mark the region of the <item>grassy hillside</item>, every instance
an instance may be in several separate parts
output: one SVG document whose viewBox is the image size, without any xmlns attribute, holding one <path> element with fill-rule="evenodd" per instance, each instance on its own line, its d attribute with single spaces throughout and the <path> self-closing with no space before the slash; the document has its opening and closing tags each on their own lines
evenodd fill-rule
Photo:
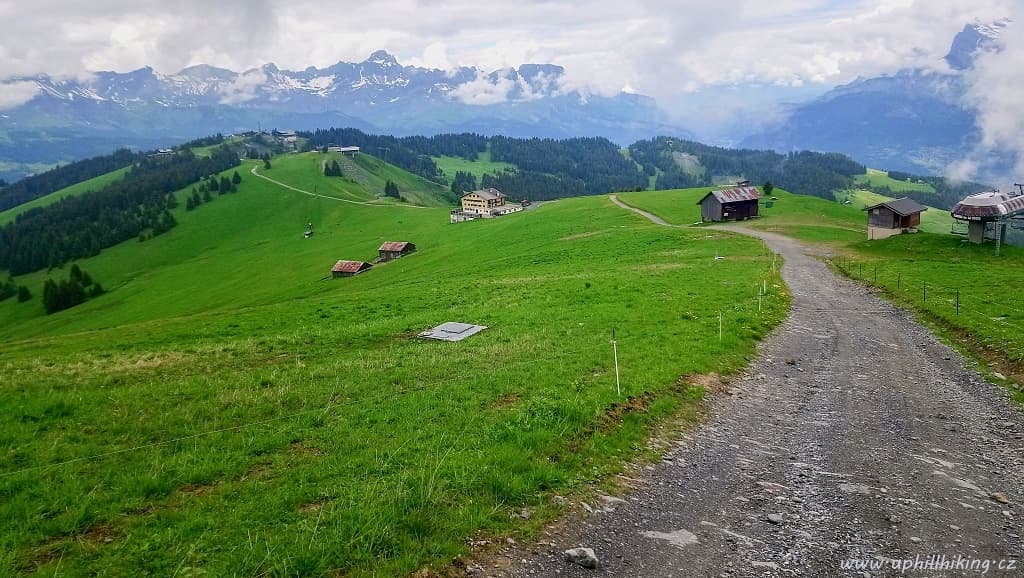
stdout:
<svg viewBox="0 0 1024 578">
<path fill-rule="evenodd" d="M 360 154 L 355 157 L 345 157 L 338 153 L 307 152 L 280 157 L 280 162 L 272 163 L 272 171 L 263 171 L 261 163 L 256 165 L 259 171 L 274 179 L 302 185 L 303 190 L 314 193 L 351 201 L 393 204 L 397 201 L 383 197 L 386 180 L 391 180 L 397 184 L 401 195 L 411 204 L 426 206 L 447 206 L 455 203 L 454 195 L 447 189 L 366 154 Z M 324 164 L 338 161 L 343 169 L 344 177 L 326 177 L 323 171 Z"/>
<path fill-rule="evenodd" d="M 866 173 L 858 176 L 854 178 L 855 183 L 863 185 L 869 185 L 873 187 L 886 187 L 895 192 L 907 192 L 911 191 L 915 192 L 934 193 L 935 189 L 931 184 L 903 181 L 897 180 L 890 177 L 887 172 L 874 169 L 867 169 Z"/>
<path fill-rule="evenodd" d="M 920 231 L 941 234 L 949 234 L 954 221 L 949 211 L 935 207 L 928 207 L 928 210 L 922 213 Z M 892 200 L 892 198 L 865 190 L 836 192 L 837 200 L 850 199 L 852 207 L 859 209 Z"/>
<path fill-rule="evenodd" d="M 433 157 L 436 164 L 444 173 L 450 181 L 458 171 L 467 172 L 475 175 L 478 180 L 485 174 L 490 173 L 498 173 L 510 168 L 515 169 L 514 165 L 502 162 L 495 162 L 491 160 L 490 152 L 482 152 L 476 161 L 469 161 L 461 157 L 438 156 Z"/>
<path fill-rule="evenodd" d="M 642 448 L 648 425 L 669 413 L 691 414 L 703 391 L 679 376 L 736 370 L 754 354 L 754 343 L 783 316 L 788 300 L 777 279 L 769 279 L 770 296 L 759 314 L 755 289 L 768 275 L 770 259 L 758 241 L 730 235 L 658 227 L 600 197 L 561 200 L 508 218 L 448 225 L 446 209 L 357 203 L 307 196 L 243 172 L 240 190 L 189 212 L 178 209 L 179 226 L 149 241 L 124 243 L 79 264 L 112 291 L 73 309 L 45 317 L 38 301 L 0 304 L 0 433 L 0 572 L 74 575 L 273 574 L 370 576 L 407 574 L 427 562 L 443 563 L 466 552 L 465 541 L 479 531 L 501 535 L 533 528 L 553 510 L 546 498 L 614 470 Z M 372 259 L 381 240 L 416 241 L 420 252 L 349 279 L 329 279 L 328 270 L 337 258 Z M 297 188 L 325 190 L 315 154 L 275 158 L 267 175 Z M 446 320 L 488 325 L 487 331 L 458 344 L 421 341 L 414 334 Z M 617 396 L 608 341 L 612 327 L 618 332 L 623 393 Z M 525 506 L 538 509 L 530 523 L 510 516 Z M 36 293 L 46 273 L 24 277 Z M 314 222 L 315 236 L 302 239 L 306 223 Z"/>
<path fill-rule="evenodd" d="M 46 206 L 66 197 L 101 189 L 108 184 L 123 177 L 129 168 L 126 167 L 76 184 L 56 191 L 5 211 L 0 212 L 0 227 L 12 221 L 20 214 L 33 208 Z"/>
<path fill-rule="evenodd" d="M 762 200 L 760 211 L 763 218 L 749 222 L 750 226 L 813 241 L 846 242 L 859 240 L 866 236 L 866 217 L 859 208 L 805 195 L 795 195 L 776 188 L 772 195 L 778 198 L 769 209 Z M 700 208 L 697 202 L 713 188 L 623 193 L 618 197 L 631 205 L 647 210 L 674 224 L 687 225 L 700 222 Z"/>
</svg>

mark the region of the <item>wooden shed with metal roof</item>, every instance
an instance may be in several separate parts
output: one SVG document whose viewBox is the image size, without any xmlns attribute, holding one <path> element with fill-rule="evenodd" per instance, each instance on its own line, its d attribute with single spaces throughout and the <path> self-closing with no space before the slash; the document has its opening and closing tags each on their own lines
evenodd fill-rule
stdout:
<svg viewBox="0 0 1024 578">
<path fill-rule="evenodd" d="M 372 268 L 372 264 L 361 261 L 338 260 L 332 269 L 332 275 L 334 278 L 343 277 L 350 277 Z"/>
<path fill-rule="evenodd" d="M 702 222 L 715 222 L 735 220 L 743 220 L 759 216 L 759 201 L 761 197 L 761 193 L 756 187 L 746 186 L 737 187 L 709 192 L 698 203 L 701 207 L 701 214 Z"/>
<path fill-rule="evenodd" d="M 868 213 L 868 240 L 882 239 L 905 232 L 915 232 L 921 221 L 921 213 L 928 208 L 907 197 L 903 197 L 867 207 L 863 209 Z"/>
<path fill-rule="evenodd" d="M 389 241 L 382 244 L 379 249 L 379 261 L 384 262 L 394 260 L 406 255 L 408 255 L 416 251 L 416 245 L 410 242 L 405 242 Z"/>
</svg>

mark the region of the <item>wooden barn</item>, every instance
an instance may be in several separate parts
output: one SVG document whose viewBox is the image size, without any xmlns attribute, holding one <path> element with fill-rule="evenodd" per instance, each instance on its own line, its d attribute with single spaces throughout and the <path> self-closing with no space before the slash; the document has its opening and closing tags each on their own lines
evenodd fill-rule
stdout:
<svg viewBox="0 0 1024 578">
<path fill-rule="evenodd" d="M 350 277 L 370 269 L 372 268 L 372 264 L 361 261 L 338 260 L 332 269 L 332 275 L 334 278 L 343 277 Z"/>
<path fill-rule="evenodd" d="M 702 222 L 735 221 L 743 220 L 759 216 L 759 201 L 762 193 L 755 187 L 747 186 L 738 186 L 738 187 L 709 192 L 698 203 L 701 207 L 701 214 Z"/>
<path fill-rule="evenodd" d="M 381 245 L 379 249 L 379 260 L 382 262 L 391 261 L 410 254 L 416 252 L 416 245 L 409 242 L 399 242 L 389 241 Z"/>
<path fill-rule="evenodd" d="M 907 197 L 904 197 L 864 208 L 868 215 L 868 240 L 882 239 L 906 232 L 915 232 L 921 221 L 921 213 L 928 208 Z"/>
</svg>

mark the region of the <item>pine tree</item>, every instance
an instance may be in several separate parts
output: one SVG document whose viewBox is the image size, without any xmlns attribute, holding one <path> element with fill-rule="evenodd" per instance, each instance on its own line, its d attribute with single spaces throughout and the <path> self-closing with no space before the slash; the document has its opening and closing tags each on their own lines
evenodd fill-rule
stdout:
<svg viewBox="0 0 1024 578">
<path fill-rule="evenodd" d="M 387 180 L 385 185 L 384 192 L 385 196 L 400 199 L 401 197 L 399 190 L 396 184 L 392 180 Z"/>
<path fill-rule="evenodd" d="M 18 302 L 25 302 L 31 299 L 32 296 L 28 288 L 24 286 L 19 286 L 17 298 L 18 298 Z"/>
<path fill-rule="evenodd" d="M 271 168 L 271 164 L 269 158 L 264 160 L 264 169 L 266 170 L 270 170 Z"/>
<path fill-rule="evenodd" d="M 220 192 L 220 186 L 216 178 L 211 176 L 208 181 L 207 187 L 208 191 Z"/>
<path fill-rule="evenodd" d="M 233 174 L 232 178 L 232 182 L 235 186 L 239 184 L 243 181 L 240 175 L 236 169 Z"/>
<path fill-rule="evenodd" d="M 204 202 L 209 202 L 212 200 L 212 196 L 210 192 L 206 191 L 203 196 L 202 198 Z"/>
<path fill-rule="evenodd" d="M 232 192 L 232 183 L 230 179 L 226 176 L 222 176 L 220 180 L 219 186 L 219 190 L 221 194 L 226 194 Z"/>
</svg>

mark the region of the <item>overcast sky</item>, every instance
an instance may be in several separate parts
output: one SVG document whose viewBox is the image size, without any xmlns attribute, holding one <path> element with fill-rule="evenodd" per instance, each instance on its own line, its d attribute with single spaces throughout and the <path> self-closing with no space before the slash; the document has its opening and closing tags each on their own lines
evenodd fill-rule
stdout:
<svg viewBox="0 0 1024 578">
<path fill-rule="evenodd" d="M 125 71 L 149 65 L 166 74 L 192 64 L 205 63 L 239 70 L 269 62 L 291 69 L 362 60 L 373 50 L 388 49 L 404 63 L 443 68 L 466 64 L 491 69 L 531 62 L 549 62 L 564 65 L 573 82 L 599 93 L 629 89 L 662 98 L 712 85 L 755 82 L 789 85 L 834 85 L 862 75 L 873 75 L 912 66 L 938 66 L 954 34 L 968 21 L 990 21 L 1007 15 L 1014 0 L 635 0 L 482 2 L 478 0 L 382 0 L 330 3 L 307 0 L 129 0 L 48 0 L 18 1 L 0 0 L 0 18 L 6 25 L 0 39 L 0 79 L 29 74 L 77 75 L 85 71 L 110 70 Z"/>
<path fill-rule="evenodd" d="M 513 2 L 482 2 L 478 0 L 374 0 L 367 2 L 324 2 L 309 0 L 42 0 L 22 1 L 0 0 L 0 20 L 6 24 L 0 39 L 0 80 L 41 73 L 77 76 L 100 70 L 128 71 L 148 65 L 163 73 L 171 73 L 200 62 L 240 71 L 272 61 L 282 68 L 324 67 L 339 61 L 361 61 L 378 48 L 390 51 L 403 63 L 444 69 L 466 64 L 490 70 L 527 63 L 553 63 L 565 66 L 567 87 L 602 94 L 633 91 L 654 96 L 665 110 L 686 121 L 718 126 L 765 117 L 770 109 L 751 107 L 750 95 L 733 87 L 761 84 L 758 99 L 770 100 L 812 95 L 862 76 L 874 76 L 912 67 L 942 70 L 951 39 L 967 22 L 990 22 L 1009 16 L 1020 22 L 1021 0 L 520 0 Z M 987 142 L 992 145 L 1020 140 L 1021 117 L 1017 104 L 1024 61 L 1024 47 L 1013 32 L 1006 34 L 1009 49 L 980 68 L 972 102 L 981 108 Z M 17 104 L 35 93 L 33 85 L 8 83 L 0 92 L 0 106 Z M 981 87 L 1002 86 L 998 94 Z"/>
</svg>

